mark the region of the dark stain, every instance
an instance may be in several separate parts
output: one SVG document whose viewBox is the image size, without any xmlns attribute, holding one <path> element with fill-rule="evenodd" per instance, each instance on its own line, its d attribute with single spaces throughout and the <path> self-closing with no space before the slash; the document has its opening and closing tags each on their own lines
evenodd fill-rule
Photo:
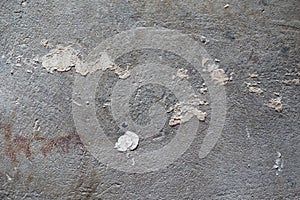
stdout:
<svg viewBox="0 0 300 200">
<path fill-rule="evenodd" d="M 1 124 L 0 128 L 4 131 L 4 136 L 6 144 L 5 156 L 6 154 L 13 162 L 17 162 L 16 155 L 16 153 L 14 149 L 11 141 L 12 137 L 12 126 L 11 124 L 7 124 L 3 126 Z"/>
<path fill-rule="evenodd" d="M 282 47 L 279 53 L 279 56 L 286 58 L 290 57 L 289 56 L 290 47 L 286 46 L 285 46 L 283 47 Z"/>
<path fill-rule="evenodd" d="M 46 155 L 53 151 L 54 147 L 60 154 L 69 153 L 70 149 L 75 149 L 73 148 L 79 147 L 82 152 L 85 153 L 87 151 L 80 138 L 79 135 L 75 134 L 68 134 L 70 135 L 53 138 L 49 140 L 42 146 L 41 151 L 44 157 L 48 156 Z"/>
<path fill-rule="evenodd" d="M 259 56 L 258 58 L 257 53 L 256 55 L 252 49 L 251 52 L 247 61 L 248 64 L 249 61 L 253 61 L 255 63 L 259 61 Z"/>
<path fill-rule="evenodd" d="M 27 178 L 27 182 L 30 183 L 33 181 L 34 177 L 30 174 Z"/>
<path fill-rule="evenodd" d="M 37 141 L 42 143 L 42 147 L 41 147 L 40 151 L 45 158 L 49 154 L 55 149 L 61 154 L 69 153 L 71 149 L 79 148 L 84 155 L 87 151 L 78 134 L 71 134 L 64 136 L 57 137 L 49 139 L 46 139 L 35 132 L 33 137 L 31 138 L 19 135 L 12 135 L 12 126 L 10 123 L 3 126 L 0 124 L 0 129 L 2 129 L 4 133 L 5 143 L 6 147 L 5 151 L 5 155 L 9 157 L 13 162 L 17 162 L 17 153 L 23 153 L 27 159 L 31 159 L 33 154 L 31 150 L 31 145 L 33 141 Z"/>
<path fill-rule="evenodd" d="M 30 149 L 31 143 L 31 139 L 28 138 L 20 135 L 15 135 L 13 141 L 14 146 L 15 144 L 16 150 L 16 151 L 21 152 L 23 152 L 27 159 L 29 159 L 30 158 L 32 154 Z"/>
<path fill-rule="evenodd" d="M 267 6 L 268 6 L 268 2 L 267 4 L 266 0 L 259 0 L 258 5 Z"/>
<path fill-rule="evenodd" d="M 231 41 L 231 42 L 235 41 L 236 38 L 234 34 L 230 32 L 227 32 L 225 35 L 225 37 Z"/>
<path fill-rule="evenodd" d="M 46 157 L 48 153 L 52 152 L 52 151 L 54 147 L 55 143 L 56 142 L 52 139 L 48 141 L 41 147 L 41 151 L 44 157 Z"/>
<path fill-rule="evenodd" d="M 17 135 L 12 135 L 12 125 L 10 124 L 8 124 L 4 126 L 0 126 L 0 128 L 4 130 L 4 136 L 6 144 L 6 149 L 5 154 L 9 157 L 10 157 L 13 162 L 17 162 L 16 156 L 17 152 L 22 152 L 28 159 L 30 158 L 32 154 L 30 149 L 31 141 L 31 140 L 23 136 Z"/>
</svg>

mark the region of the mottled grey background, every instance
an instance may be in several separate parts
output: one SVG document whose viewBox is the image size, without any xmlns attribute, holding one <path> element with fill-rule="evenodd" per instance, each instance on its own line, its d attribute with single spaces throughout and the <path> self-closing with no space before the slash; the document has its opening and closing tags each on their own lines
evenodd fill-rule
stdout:
<svg viewBox="0 0 300 200">
<path fill-rule="evenodd" d="M 0 71 L 0 199 L 197 199 L 300 199 L 300 121 L 299 84 L 285 84 L 281 81 L 300 78 L 296 73 L 300 71 L 299 61 L 300 51 L 300 0 L 210 1 L 164 1 L 73 0 L 0 0 L 0 47 L 1 52 Z M 228 74 L 233 73 L 233 80 L 226 85 L 228 110 L 225 127 L 221 137 L 212 152 L 205 159 L 199 159 L 198 152 L 207 127 L 205 123 L 199 129 L 199 133 L 191 146 L 183 156 L 164 170 L 143 174 L 129 174 L 113 170 L 98 162 L 81 144 L 79 138 L 75 137 L 76 131 L 72 116 L 72 86 L 74 81 L 75 71 L 50 74 L 33 58 L 43 56 L 58 44 L 65 45 L 72 44 L 75 49 L 79 51 L 83 60 L 100 42 L 117 33 L 137 27 L 154 27 L 152 26 L 179 30 L 200 42 L 202 36 L 206 36 L 209 41 L 204 47 L 211 56 L 220 60 L 220 67 Z M 150 90 L 157 94 L 161 91 L 159 87 L 145 88 L 141 91 L 145 96 L 138 99 L 142 104 L 132 101 L 132 117 L 142 124 L 148 122 L 147 113 L 139 112 L 149 107 L 148 103 L 153 101 Z M 104 120 L 107 132 L 114 141 L 122 132 L 114 122 L 107 110 L 99 110 L 99 118 Z M 118 60 L 119 64 L 130 62 L 138 62 L 144 57 L 155 60 L 161 52 L 148 50 L 140 52 L 133 52 L 131 56 L 125 55 Z M 104 102 L 115 79 L 114 75 L 107 73 L 99 82 L 98 101 Z M 164 138 L 153 143 L 149 140 L 140 148 L 145 151 L 161 147 L 174 137 L 174 133 L 170 128 Z M 283 111 L 280 113 L 266 106 L 269 100 L 276 97 L 274 91 L 282 96 Z M 260 81 L 259 86 L 265 92 L 259 95 L 248 92 L 246 82 Z M 284 164 L 281 171 L 272 168 L 277 158 L 277 152 L 281 153 Z M 32 137 L 35 122 L 40 126 L 39 139 Z M 163 95 L 167 95 L 170 104 L 177 100 L 166 90 Z M 41 39 L 47 39 L 50 44 L 46 47 L 40 45 Z M 249 78 L 249 73 L 259 73 L 259 78 Z M 175 56 L 173 62 L 182 62 Z M 203 84 L 200 79 L 193 84 Z M 223 8 L 229 2 L 229 8 Z M 289 77 L 286 73 L 294 73 Z"/>
</svg>

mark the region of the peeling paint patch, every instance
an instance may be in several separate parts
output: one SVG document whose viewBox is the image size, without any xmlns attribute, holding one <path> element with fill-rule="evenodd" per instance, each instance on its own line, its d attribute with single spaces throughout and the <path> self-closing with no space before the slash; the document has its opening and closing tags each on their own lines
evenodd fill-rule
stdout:
<svg viewBox="0 0 300 200">
<path fill-rule="evenodd" d="M 129 69 L 128 71 L 128 67 L 125 69 L 120 68 L 120 67 L 115 64 L 113 64 L 109 66 L 104 68 L 103 70 L 107 70 L 109 69 L 115 72 L 116 75 L 121 79 L 125 79 L 129 77 L 131 75 Z"/>
<path fill-rule="evenodd" d="M 59 45 L 54 49 L 50 50 L 50 52 L 46 55 L 41 58 L 42 64 L 42 65 L 45 69 L 51 73 L 56 70 L 57 71 L 62 72 L 71 70 L 72 67 L 75 67 L 76 71 L 77 72 L 82 74 L 83 75 L 87 74 L 86 73 L 79 70 L 81 65 L 82 67 L 82 62 L 79 57 L 79 52 L 74 49 L 70 46 L 64 47 L 60 45 Z"/>
<path fill-rule="evenodd" d="M 125 79 L 129 77 L 131 75 L 128 66 L 125 70 L 114 63 L 106 52 L 102 52 L 100 58 L 99 58 L 92 62 L 89 62 L 80 66 L 78 66 L 78 72 L 79 72 L 83 75 L 90 73 L 94 73 L 95 71 L 100 70 L 104 71 L 109 70 L 114 71 L 117 76 L 121 79 Z"/>
<path fill-rule="evenodd" d="M 202 65 L 207 67 L 202 71 L 206 72 L 210 72 L 211 77 L 212 81 L 216 84 L 219 84 L 224 85 L 228 83 L 228 82 L 233 80 L 233 76 L 234 72 L 230 73 L 230 77 L 226 74 L 224 70 L 219 68 L 219 65 L 207 59 L 203 59 L 202 61 Z M 216 59 L 215 58 L 215 62 L 220 62 L 220 60 Z"/>
<path fill-rule="evenodd" d="M 177 103 L 173 109 L 173 114 L 170 120 L 169 121 L 169 125 L 171 126 L 175 126 L 184 123 L 188 121 L 193 117 L 196 116 L 199 121 L 205 121 L 207 114 L 207 113 L 202 111 L 198 109 L 198 106 L 203 105 L 208 105 L 208 102 L 200 100 L 201 99 L 192 99 L 191 101 L 185 102 L 181 102 Z"/>
<path fill-rule="evenodd" d="M 223 69 L 216 69 L 212 71 L 211 74 L 212 81 L 216 82 L 214 83 L 219 83 L 223 85 L 227 83 L 230 80 Z"/>
<path fill-rule="evenodd" d="M 114 71 L 117 76 L 122 79 L 127 79 L 130 75 L 130 71 L 128 70 L 128 66 L 125 70 L 113 63 L 107 53 L 102 52 L 100 58 L 93 62 L 89 62 L 85 63 L 82 62 L 79 55 L 79 51 L 75 50 L 70 46 L 64 47 L 59 45 L 54 49 L 53 49 L 46 55 L 41 58 L 42 65 L 45 69 L 51 73 L 55 71 L 61 72 L 65 72 L 71 70 L 71 68 L 75 67 L 76 72 L 82 75 L 86 75 L 89 73 L 93 73 L 99 70 L 105 71 L 110 70 Z"/>
</svg>

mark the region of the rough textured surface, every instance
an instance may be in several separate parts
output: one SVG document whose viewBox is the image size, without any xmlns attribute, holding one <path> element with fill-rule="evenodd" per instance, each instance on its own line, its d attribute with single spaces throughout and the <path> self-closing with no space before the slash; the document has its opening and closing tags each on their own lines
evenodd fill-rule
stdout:
<svg viewBox="0 0 300 200">
<path fill-rule="evenodd" d="M 300 102 L 299 84 L 294 80 L 299 79 L 300 35 L 300 0 L 212 1 L 188 1 L 150 0 L 144 1 L 84 0 L 2 0 L 0 4 L 0 144 L 0 199 L 178 199 L 300 199 Z M 198 152 L 207 127 L 207 121 L 201 124 L 196 138 L 188 150 L 177 160 L 166 168 L 155 172 L 140 174 L 130 174 L 108 168 L 97 160 L 86 150 L 79 137 L 72 118 L 72 86 L 76 70 L 48 73 L 39 61 L 39 57 L 46 55 L 55 45 L 70 46 L 79 52 L 82 60 L 103 40 L 122 31 L 144 26 L 149 27 L 160 27 L 179 30 L 203 44 L 208 53 L 219 60 L 218 66 L 228 75 L 233 73 L 233 79 L 225 85 L 227 94 L 227 112 L 226 123 L 221 137 L 209 155 L 203 159 L 199 159 Z M 156 85 L 147 84 L 139 89 L 131 99 L 130 117 L 143 126 L 149 122 L 149 111 L 152 105 L 164 97 L 166 109 L 178 101 L 171 92 Z M 99 106 L 98 117 L 111 140 L 115 142 L 118 137 L 123 135 L 122 124 L 116 124 L 108 106 L 104 108 L 110 98 L 111 90 L 118 78 L 114 72 L 106 71 L 99 81 L 97 102 Z M 190 69 L 189 63 L 174 55 L 156 50 L 148 49 L 129 53 L 115 61 L 120 67 L 134 66 L 146 60 L 160 61 L 172 64 L 175 69 Z M 138 150 L 147 152 L 165 146 L 174 136 L 174 129 L 164 126 L 164 134 L 141 140 Z M 189 70 L 189 80 L 198 92 L 203 86 L 203 80 Z M 269 100 L 277 98 L 279 93 L 283 110 L 278 112 L 268 106 Z M 257 94 L 250 92 L 246 82 L 258 82 L 264 93 Z M 260 76 L 248 77 L 256 72 Z M 209 98 L 209 90 L 203 97 Z"/>
</svg>

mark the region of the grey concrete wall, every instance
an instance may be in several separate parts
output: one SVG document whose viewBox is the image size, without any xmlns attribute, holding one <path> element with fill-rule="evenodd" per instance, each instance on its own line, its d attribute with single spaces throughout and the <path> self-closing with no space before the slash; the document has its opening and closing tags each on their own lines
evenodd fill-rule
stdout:
<svg viewBox="0 0 300 200">
<path fill-rule="evenodd" d="M 299 78 L 300 74 L 299 58 L 300 18 L 300 0 L 281 1 L 277 0 L 231 1 L 174 1 L 164 0 L 160 1 L 76 0 L 0 0 L 0 177 L 0 199 L 201 199 L 300 199 L 300 102 Z M 142 48 L 127 52 L 112 61 L 124 70 L 128 65 L 131 72 L 137 66 L 145 64 L 152 74 L 149 63 L 160 63 L 161 69 L 166 65 L 175 70 L 188 69 L 188 80 L 197 95 L 210 104 L 199 107 L 208 114 L 203 122 L 194 118 L 184 124 L 169 126 L 168 122 L 173 112 L 165 112 L 167 119 L 159 131 L 148 137 L 140 137 L 138 148 L 128 154 L 117 152 L 112 145 L 110 151 L 121 158 L 114 160 L 98 152 L 103 146 L 100 140 L 89 146 L 84 139 L 90 137 L 89 126 L 78 125 L 74 119 L 74 105 L 80 101 L 74 92 L 79 86 L 75 84 L 78 79 L 90 80 L 91 75 L 83 76 L 76 72 L 77 68 L 99 56 L 99 45 L 104 41 L 109 41 L 106 50 L 117 41 L 109 38 L 140 27 L 154 27 L 158 30 L 166 29 L 174 30 L 195 42 L 201 49 L 201 53 L 205 52 L 222 73 L 214 79 L 222 79 L 220 84 L 210 79 L 213 72 L 195 71 L 197 67 L 186 57 L 176 54 L 176 48 L 187 52 L 191 45 L 176 43 L 174 52 L 163 50 L 169 40 L 164 36 L 158 37 L 160 49 Z M 88 96 L 95 105 L 95 115 L 108 141 L 114 144 L 121 135 L 131 128 L 124 120 L 115 119 L 113 112 L 119 113 L 110 103 L 116 83 L 124 83 L 134 76 L 122 79 L 109 69 L 97 76 L 95 95 Z M 152 106 L 161 103 L 164 110 L 179 102 L 174 92 L 163 85 L 148 84 L 143 86 L 143 77 L 136 74 L 140 81 L 139 89 L 131 94 L 127 116 L 146 130 L 151 121 L 161 117 L 151 113 Z M 180 155 L 169 153 L 151 157 L 147 161 L 138 163 L 138 156 L 171 145 L 181 125 L 187 132 L 196 119 L 197 130 L 190 143 Z M 70 54 L 55 58 L 72 60 L 61 62 L 58 67 L 65 65 L 71 68 L 51 73 L 43 66 L 43 56 L 47 55 L 60 44 L 63 49 L 70 45 Z M 221 135 L 210 140 L 213 148 L 202 158 L 198 156 L 212 123 L 222 128 Z M 226 112 L 219 109 L 219 115 L 213 115 L 216 100 L 212 94 L 225 90 Z M 183 147 L 185 141 L 192 138 L 185 131 L 176 145 L 171 146 L 175 152 Z M 132 171 L 127 172 L 121 167 L 124 162 L 132 162 Z M 148 162 L 160 166 L 155 170 L 148 171 Z M 146 172 L 134 173 L 137 168 L 145 167 Z M 167 159 L 174 156 L 175 160 L 163 166 Z M 149 32 L 136 35 L 137 41 Z M 208 86 L 208 91 L 203 93 L 204 83 Z M 224 121 L 216 121 L 224 114 Z M 117 42 L 122 47 L 122 36 Z M 135 164 L 132 155 L 137 156 Z M 109 165 L 116 161 L 113 168 Z M 93 137 L 98 137 L 96 130 Z M 83 87 L 82 91 L 90 90 Z M 157 82 L 157 76 L 152 81 Z"/>
</svg>

